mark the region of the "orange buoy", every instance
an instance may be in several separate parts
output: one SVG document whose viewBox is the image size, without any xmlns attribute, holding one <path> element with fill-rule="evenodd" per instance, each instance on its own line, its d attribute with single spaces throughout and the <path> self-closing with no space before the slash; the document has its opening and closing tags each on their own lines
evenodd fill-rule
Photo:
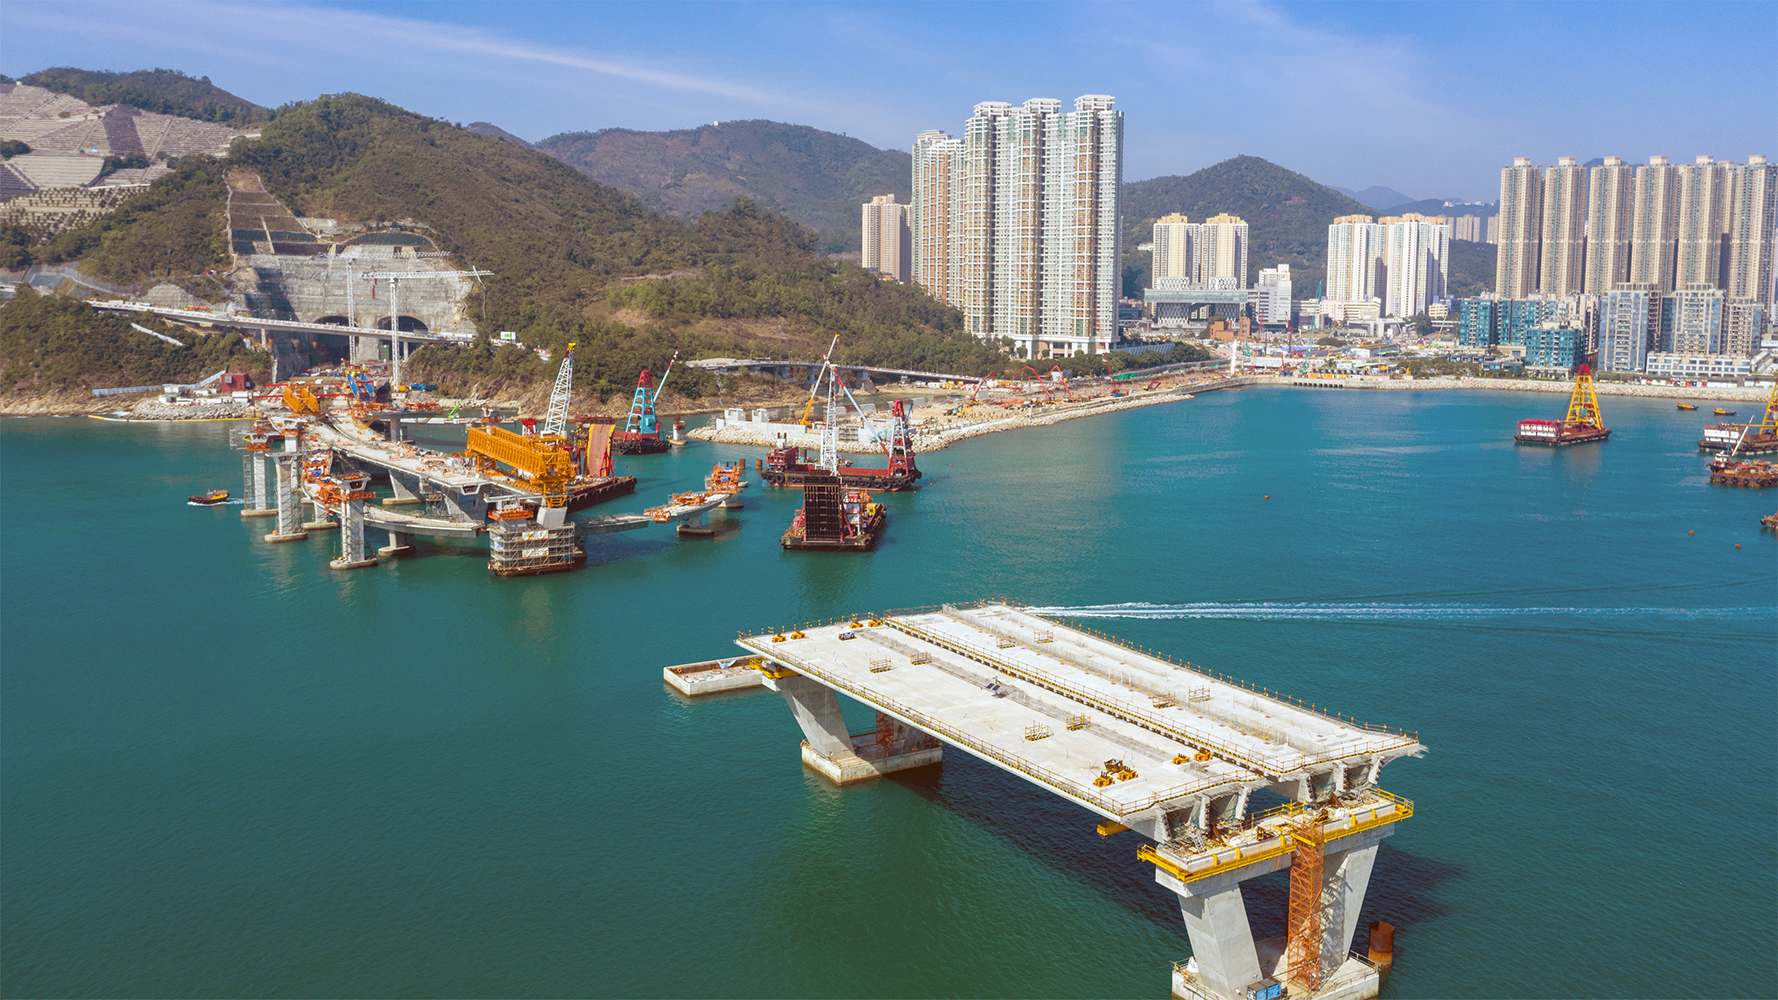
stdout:
<svg viewBox="0 0 1778 1000">
<path fill-rule="evenodd" d="M 1737 543 L 1734 547 L 1737 549 L 1741 549 L 1741 545 Z"/>
<path fill-rule="evenodd" d="M 1264 498 L 1269 499 L 1269 495 L 1265 495 Z"/>
<path fill-rule="evenodd" d="M 1688 531 L 1688 535 L 1695 535 L 1695 530 L 1690 530 L 1692 531 Z"/>
</svg>

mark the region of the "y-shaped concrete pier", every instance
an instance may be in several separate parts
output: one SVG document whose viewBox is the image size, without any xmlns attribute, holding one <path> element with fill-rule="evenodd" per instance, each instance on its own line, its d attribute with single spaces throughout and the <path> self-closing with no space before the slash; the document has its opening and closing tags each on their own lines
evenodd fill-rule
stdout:
<svg viewBox="0 0 1778 1000">
<path fill-rule="evenodd" d="M 1155 866 L 1157 882 L 1178 895 L 1194 958 L 1174 971 L 1173 993 L 1191 1000 L 1242 1000 L 1269 977 L 1288 982 L 1292 998 L 1359 1000 L 1377 995 L 1380 976 L 1364 956 L 1349 953 L 1379 842 L 1413 813 L 1412 803 L 1377 787 L 1381 770 L 1390 760 L 1424 753 L 1416 735 L 1373 726 L 997 602 L 871 616 L 741 636 L 737 644 L 758 657 L 766 684 L 783 695 L 804 735 L 803 761 L 840 784 L 941 762 L 945 743 L 1103 816 L 1102 835 L 1132 830 L 1154 842 L 1138 848 L 1138 858 Z M 1282 939 L 1254 941 L 1240 884 L 1250 878 L 1288 868 L 1294 873 L 1288 934 Z M 837 699 L 842 693 L 876 709 L 879 725 L 870 733 L 848 733 Z M 1255 792 L 1278 805 L 1250 810 Z"/>
</svg>

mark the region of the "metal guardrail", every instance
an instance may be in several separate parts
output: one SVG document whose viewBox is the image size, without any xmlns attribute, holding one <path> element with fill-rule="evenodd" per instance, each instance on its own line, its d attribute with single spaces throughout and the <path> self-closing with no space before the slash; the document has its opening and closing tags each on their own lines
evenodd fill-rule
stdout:
<svg viewBox="0 0 1778 1000">
<path fill-rule="evenodd" d="M 1114 801 L 1096 792 L 1089 786 L 972 735 L 884 695 L 866 690 L 784 648 L 784 644 L 749 644 L 753 637 L 743 637 L 742 646 L 773 660 L 788 663 L 798 673 L 807 674 L 864 702 L 901 717 L 903 721 L 965 748 L 970 749 L 1082 802 L 1089 803 L 1113 817 L 1130 816 L 1172 799 L 1226 785 L 1248 783 L 1249 779 L 1234 777 L 1218 777 L 1155 792 L 1134 804 Z"/>
<path fill-rule="evenodd" d="M 1210 863 L 1202 867 L 1192 867 L 1161 854 L 1154 846 L 1144 844 L 1138 847 L 1137 857 L 1167 871 L 1182 882 L 1188 882 L 1292 852 L 1296 849 L 1295 837 L 1289 829 L 1283 829 L 1276 839 L 1218 849 L 1210 852 Z M 1372 789 L 1371 794 L 1385 800 L 1366 809 L 1362 806 L 1350 808 L 1344 817 L 1321 824 L 1323 843 L 1410 818 L 1414 812 L 1412 801 L 1379 789 Z M 1255 815 L 1255 820 L 1306 813 L 1309 809 L 1300 803 L 1292 802 Z"/>
<path fill-rule="evenodd" d="M 1007 661 L 992 651 L 891 618 L 884 618 L 886 624 L 1007 674 L 1095 708 L 1160 735 L 1193 747 L 1210 750 L 1253 771 L 1276 778 L 1319 764 L 1371 755 L 1391 748 L 1370 744 L 1340 752 L 1317 755 L 1302 754 L 1296 761 L 1261 755 L 1194 731 L 1178 728 L 1153 708 L 1113 699 L 1032 667 Z"/>
</svg>

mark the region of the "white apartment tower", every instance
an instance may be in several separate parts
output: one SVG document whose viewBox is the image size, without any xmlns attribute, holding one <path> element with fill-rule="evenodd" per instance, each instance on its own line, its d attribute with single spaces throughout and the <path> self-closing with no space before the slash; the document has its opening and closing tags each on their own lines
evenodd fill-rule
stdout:
<svg viewBox="0 0 1778 1000">
<path fill-rule="evenodd" d="M 1197 229 L 1183 214 L 1174 213 L 1162 217 L 1154 224 L 1152 238 L 1152 271 L 1153 287 L 1162 287 L 1161 281 L 1188 282 L 1194 279 L 1194 265 Z"/>
<path fill-rule="evenodd" d="M 1585 248 L 1588 200 L 1588 171 L 1572 157 L 1560 157 L 1557 165 L 1544 170 L 1540 235 L 1540 264 L 1537 290 L 1560 297 L 1582 292 L 1585 273 Z"/>
<path fill-rule="evenodd" d="M 1383 316 L 1410 317 L 1427 311 L 1429 305 L 1444 297 L 1448 277 L 1451 231 L 1450 220 L 1446 217 L 1430 217 L 1410 213 L 1400 217 L 1386 217 L 1379 220 L 1378 227 L 1383 229 L 1384 256 L 1383 267 L 1384 293 Z"/>
<path fill-rule="evenodd" d="M 1604 157 L 1603 165 L 1590 168 L 1585 276 L 1585 292 L 1602 296 L 1619 284 L 1629 281 L 1632 209 L 1635 169 L 1623 163 L 1619 156 Z"/>
<path fill-rule="evenodd" d="M 1707 285 L 1720 288 L 1723 283 L 1723 242 L 1729 232 L 1730 198 L 1732 192 L 1734 164 L 1716 163 L 1710 155 L 1698 155 L 1693 165 L 1679 167 L 1679 193 L 1677 219 L 1677 251 L 1674 282 L 1676 286 Z"/>
<path fill-rule="evenodd" d="M 1515 158 L 1512 166 L 1502 169 L 1498 218 L 1496 289 L 1501 298 L 1522 299 L 1537 291 L 1540 274 L 1540 245 L 1542 236 L 1544 172 L 1527 158 Z"/>
<path fill-rule="evenodd" d="M 1765 156 L 1755 154 L 1736 172 L 1732 201 L 1729 267 L 1727 293 L 1731 300 L 1751 300 L 1772 307 L 1774 303 L 1774 235 L 1778 228 L 1778 165 L 1769 164 Z"/>
<path fill-rule="evenodd" d="M 918 135 L 914 142 L 912 234 L 914 276 L 928 291 L 962 310 L 968 331 L 983 338 L 1010 338 L 1032 358 L 1100 352 L 1117 338 L 1117 300 L 1121 285 L 1119 196 L 1121 185 L 1122 116 L 1108 95 L 1078 97 L 1070 113 L 1055 99 L 1033 99 L 1016 108 L 1002 101 L 977 104 L 959 140 L 933 129 Z"/>
<path fill-rule="evenodd" d="M 1652 156 L 1648 164 L 1637 168 L 1633 192 L 1630 283 L 1651 285 L 1656 293 L 1671 292 L 1675 287 L 1675 256 L 1677 235 L 1679 188 L 1678 168 L 1668 163 L 1664 156 Z"/>
<path fill-rule="evenodd" d="M 1325 298 L 1342 302 L 1368 302 L 1380 298 L 1383 287 L 1384 227 L 1375 223 L 1372 217 L 1364 215 L 1337 217 L 1329 227 Z"/>
<path fill-rule="evenodd" d="M 1196 261 L 1194 278 L 1203 288 L 1239 289 L 1247 287 L 1248 263 L 1248 224 L 1238 217 L 1224 213 L 1209 218 L 1198 227 Z"/>
<path fill-rule="evenodd" d="M 862 266 L 869 271 L 891 277 L 900 282 L 907 282 L 911 273 L 911 232 L 908 220 L 909 205 L 896 203 L 894 194 L 875 197 L 862 206 Z"/>
</svg>

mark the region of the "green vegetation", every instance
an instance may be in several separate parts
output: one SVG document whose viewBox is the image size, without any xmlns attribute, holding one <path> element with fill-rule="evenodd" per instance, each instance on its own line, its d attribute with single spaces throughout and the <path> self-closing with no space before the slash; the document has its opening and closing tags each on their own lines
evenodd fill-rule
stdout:
<svg viewBox="0 0 1778 1000">
<path fill-rule="evenodd" d="M 1448 294 L 1456 298 L 1471 297 L 1492 291 L 1495 284 L 1498 249 L 1494 244 L 1453 239 L 1450 243 L 1451 255 L 1447 282 Z"/>
<path fill-rule="evenodd" d="M 159 69 L 119 73 L 60 67 L 45 70 L 22 77 L 19 82 L 75 97 L 92 105 L 126 104 L 148 111 L 228 124 L 236 127 L 270 118 L 271 111 L 212 85 L 207 77 L 194 78 L 175 70 Z"/>
<path fill-rule="evenodd" d="M 150 316 L 124 317 L 95 311 L 81 302 L 52 295 L 40 295 L 23 285 L 15 298 L 0 305 L 0 394 L 21 394 L 196 381 L 225 367 L 261 378 L 266 374 L 266 355 L 249 350 L 237 333 L 200 334 L 173 328 Z M 181 348 L 131 328 L 132 321 L 175 337 L 188 345 Z"/>
<path fill-rule="evenodd" d="M 1133 250 L 1137 244 L 1149 242 L 1154 221 L 1165 214 L 1182 213 L 1195 222 L 1226 211 L 1249 222 L 1249 284 L 1256 281 L 1259 268 L 1290 264 L 1294 298 L 1310 298 L 1325 275 L 1327 228 L 1336 217 L 1353 214 L 1378 215 L 1376 211 L 1341 193 L 1263 159 L 1244 155 L 1208 167 L 1187 176 L 1167 176 L 1123 185 L 1126 254 L 1124 294 L 1138 298 L 1149 284 L 1150 255 Z"/>
<path fill-rule="evenodd" d="M 64 231 L 45 245 L 32 248 L 30 236 L 16 226 L 0 226 L 0 265 L 16 268 L 35 263 L 56 263 L 79 259 L 90 272 L 121 282 L 139 282 L 167 274 L 191 274 L 228 264 L 225 210 L 227 193 L 221 164 L 209 157 L 195 155 L 169 163 L 175 170 L 89 225 Z"/>
<path fill-rule="evenodd" d="M 569 341 L 581 343 L 577 381 L 628 393 L 641 366 L 661 367 L 673 351 L 811 357 L 837 332 L 846 360 L 975 374 L 998 366 L 998 352 L 961 332 L 960 315 L 913 287 L 878 280 L 853 264 L 815 258 L 816 234 L 743 198 L 726 211 L 705 213 L 691 224 L 648 210 L 638 199 L 592 180 L 544 153 L 419 116 L 371 98 L 343 94 L 280 109 L 258 142 L 239 144 L 226 162 L 193 156 L 111 214 L 34 249 L 11 232 L 0 231 L 0 254 L 15 262 L 80 260 L 90 271 L 118 281 L 142 281 L 169 272 L 192 274 L 227 262 L 224 172 L 237 166 L 255 169 L 271 191 L 298 213 L 377 224 L 413 221 L 463 265 L 489 269 L 485 315 L 478 300 L 472 314 L 483 332 L 513 330 L 527 346 L 562 350 Z M 468 377 L 549 376 L 528 352 L 488 349 L 453 360 L 425 351 L 425 363 Z M 674 386 L 690 396 L 700 391 L 696 375 Z"/>
<path fill-rule="evenodd" d="M 9 159 L 14 156 L 27 154 L 31 152 L 31 147 L 25 142 L 18 140 L 2 140 L 0 144 L 0 157 Z"/>
<path fill-rule="evenodd" d="M 1479 363 L 1457 361 L 1447 357 L 1427 357 L 1412 356 L 1399 358 L 1399 366 L 1417 378 L 1445 375 L 1469 377 L 1481 377 L 1484 373 Z"/>
<path fill-rule="evenodd" d="M 638 196 L 646 206 L 690 219 L 747 198 L 819 232 L 821 253 L 858 252 L 861 239 L 861 205 L 874 196 L 892 193 L 904 204 L 911 199 L 911 156 L 902 150 L 879 150 L 862 141 L 805 126 L 753 119 L 658 133 L 618 129 L 560 134 L 538 142 L 537 147 L 599 181 Z"/>
<path fill-rule="evenodd" d="M 1151 350 L 1138 353 L 1124 352 L 1113 352 L 1110 356 L 1110 366 L 1113 373 L 1154 367 L 1167 364 L 1175 364 L 1211 360 L 1214 356 L 1211 351 L 1197 344 L 1177 343 L 1165 351 Z"/>
</svg>

